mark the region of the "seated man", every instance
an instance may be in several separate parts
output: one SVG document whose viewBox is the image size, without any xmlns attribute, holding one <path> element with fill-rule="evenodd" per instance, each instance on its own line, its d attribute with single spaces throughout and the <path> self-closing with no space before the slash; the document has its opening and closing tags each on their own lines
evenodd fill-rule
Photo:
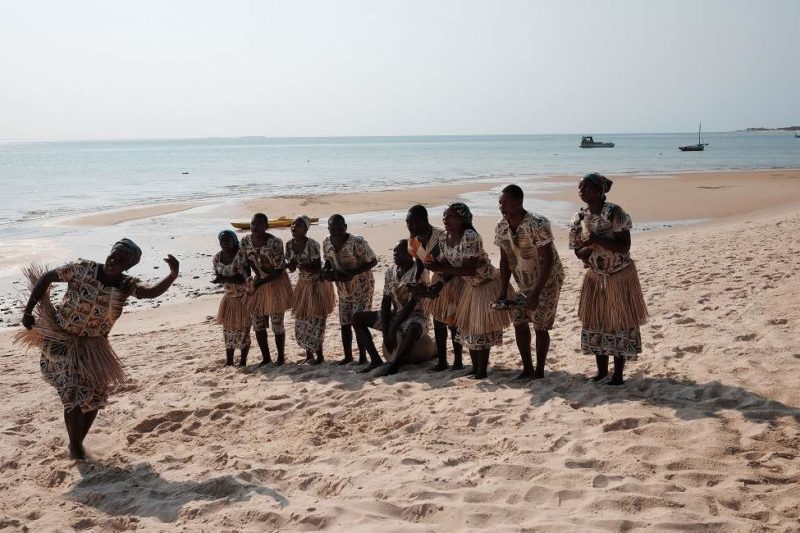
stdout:
<svg viewBox="0 0 800 533">
<path fill-rule="evenodd" d="M 408 251 L 408 240 L 402 239 L 393 250 L 394 264 L 386 271 L 383 297 L 380 312 L 368 311 L 354 313 L 353 324 L 358 340 L 366 349 L 370 357 L 370 366 L 360 372 L 368 372 L 384 364 L 374 344 L 369 328 L 375 329 L 383 332 L 386 353 L 395 355 L 386 368 L 386 374 L 395 374 L 403 363 L 421 362 L 418 352 L 420 348 L 429 354 L 428 360 L 435 355 L 435 348 L 432 342 L 418 343 L 428 331 L 430 319 L 424 312 L 418 298 L 408 289 L 418 282 L 426 282 L 427 272 L 423 272 L 421 279 L 417 280 L 417 264 Z"/>
</svg>

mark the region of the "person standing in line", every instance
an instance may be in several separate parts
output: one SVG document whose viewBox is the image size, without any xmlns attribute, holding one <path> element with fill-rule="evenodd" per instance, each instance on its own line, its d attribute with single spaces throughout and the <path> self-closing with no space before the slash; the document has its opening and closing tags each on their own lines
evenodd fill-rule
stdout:
<svg viewBox="0 0 800 533">
<path fill-rule="evenodd" d="M 447 338 L 449 329 L 454 355 L 452 370 L 463 370 L 462 355 L 462 346 L 458 338 L 458 333 L 455 323 L 455 313 L 458 301 L 463 288 L 463 282 L 459 276 L 441 276 L 435 273 L 431 276 L 430 285 L 420 285 L 424 290 L 419 293 L 423 296 L 422 308 L 433 317 L 434 333 L 438 357 L 438 361 L 433 371 L 443 371 L 449 368 L 447 361 Z M 430 225 L 428 217 L 428 213 L 425 207 L 418 204 L 409 209 L 405 220 L 410 234 L 409 241 L 409 252 L 417 262 L 417 278 L 424 272 L 424 262 L 434 260 L 441 255 L 440 241 L 447 236 L 443 229 Z"/>
<path fill-rule="evenodd" d="M 342 343 L 344 355 L 339 364 L 344 365 L 353 362 L 352 347 L 353 334 L 352 323 L 353 316 L 356 312 L 371 311 L 375 283 L 372 270 L 377 264 L 377 258 L 365 238 L 347 233 L 347 225 L 343 215 L 335 214 L 328 219 L 329 236 L 323 241 L 323 251 L 324 263 L 321 276 L 325 279 L 335 283 L 337 290 Z M 359 353 L 358 365 L 368 364 L 365 349 L 357 338 Z"/>
<path fill-rule="evenodd" d="M 570 225 L 569 244 L 586 269 L 581 290 L 578 314 L 582 324 L 581 345 L 583 352 L 595 356 L 598 374 L 592 379 L 599 382 L 608 376 L 609 357 L 614 360 L 614 372 L 609 384 L 617 386 L 624 384 L 623 374 L 626 361 L 636 360 L 642 350 L 640 327 L 647 321 L 648 313 L 635 264 L 630 255 L 632 221 L 630 216 L 619 206 L 605 200 L 613 184 L 611 180 L 597 173 L 592 173 L 584 176 L 579 183 L 579 197 L 586 205 L 575 214 Z"/>
<path fill-rule="evenodd" d="M 240 245 L 237 235 L 231 230 L 225 230 L 219 233 L 218 238 L 221 250 L 215 254 L 212 260 L 215 276 L 211 282 L 224 286 L 224 293 L 220 303 L 217 315 L 217 323 L 222 325 L 226 352 L 226 366 L 232 366 L 234 362 L 234 353 L 236 349 L 240 350 L 240 366 L 246 366 L 247 357 L 250 347 L 250 337 L 251 317 L 249 309 L 245 304 L 246 284 L 250 276 L 250 270 L 243 258 L 239 253 Z"/>
<path fill-rule="evenodd" d="M 512 273 L 522 297 L 524 297 L 524 307 L 516 309 L 513 319 L 516 341 L 524 368 L 517 379 L 540 379 L 544 377 L 544 370 L 550 343 L 549 330 L 553 328 L 561 289 L 564 279 L 564 270 L 554 245 L 550 222 L 545 217 L 525 210 L 523 206 L 524 194 L 520 187 L 512 184 L 503 189 L 499 198 L 499 206 L 502 216 L 495 229 L 495 243 L 501 251 L 500 268 L 502 285 L 500 298 L 506 300 Z M 531 334 L 529 324 L 533 325 L 536 341 L 536 367 L 533 366 L 531 350 Z"/>
<path fill-rule="evenodd" d="M 246 302 L 252 315 L 252 324 L 262 356 L 261 366 L 271 362 L 267 330 L 271 326 L 274 335 L 277 352 L 276 366 L 284 365 L 285 359 L 285 340 L 284 313 L 291 308 L 292 298 L 292 287 L 285 269 L 284 245 L 281 239 L 267 232 L 269 226 L 268 217 L 262 213 L 257 213 L 251 219 L 251 233 L 241 240 L 240 253 L 253 273 L 247 284 Z"/>
<path fill-rule="evenodd" d="M 320 278 L 321 266 L 321 252 L 319 242 L 306 236 L 311 222 L 308 216 L 299 216 L 290 227 L 292 238 L 286 244 L 287 269 L 291 272 L 298 271 L 298 279 L 293 292 L 292 313 L 295 319 L 295 335 L 298 345 L 306 351 L 306 363 L 316 365 L 324 361 L 323 347 L 327 318 L 335 307 L 335 297 L 332 282 Z"/>
</svg>

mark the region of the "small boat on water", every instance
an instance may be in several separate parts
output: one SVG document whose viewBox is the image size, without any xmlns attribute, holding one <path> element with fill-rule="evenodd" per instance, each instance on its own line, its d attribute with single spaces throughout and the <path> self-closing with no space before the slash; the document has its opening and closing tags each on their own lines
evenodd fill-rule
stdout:
<svg viewBox="0 0 800 533">
<path fill-rule="evenodd" d="M 296 218 L 284 217 L 280 217 L 276 219 L 270 219 L 268 225 L 268 229 L 279 228 L 289 228 Z M 234 228 L 242 230 L 250 230 L 250 222 L 232 222 L 231 224 Z M 310 219 L 312 224 L 315 224 L 319 222 L 319 217 L 314 217 Z"/>
<path fill-rule="evenodd" d="M 612 142 L 608 142 L 594 141 L 593 136 L 583 136 L 580 144 L 580 148 L 613 148 L 616 144 Z"/>
<path fill-rule="evenodd" d="M 701 123 L 698 130 L 698 143 L 693 145 L 679 146 L 679 150 L 684 151 L 704 151 L 705 146 L 709 143 L 701 143 Z"/>
</svg>

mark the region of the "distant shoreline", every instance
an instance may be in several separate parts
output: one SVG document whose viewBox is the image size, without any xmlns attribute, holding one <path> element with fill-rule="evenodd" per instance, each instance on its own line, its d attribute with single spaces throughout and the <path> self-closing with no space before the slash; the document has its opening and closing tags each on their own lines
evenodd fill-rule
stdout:
<svg viewBox="0 0 800 533">
<path fill-rule="evenodd" d="M 800 126 L 789 126 L 785 127 L 772 128 L 758 127 L 754 127 L 748 128 L 741 130 L 736 130 L 736 132 L 759 132 L 780 131 L 784 131 L 793 132 L 800 131 Z"/>
</svg>

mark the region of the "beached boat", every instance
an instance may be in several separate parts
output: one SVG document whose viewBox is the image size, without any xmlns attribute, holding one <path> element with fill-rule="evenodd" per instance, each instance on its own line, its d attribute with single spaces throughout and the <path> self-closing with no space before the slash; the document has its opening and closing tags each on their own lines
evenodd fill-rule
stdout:
<svg viewBox="0 0 800 533">
<path fill-rule="evenodd" d="M 701 143 L 701 123 L 698 130 L 698 143 L 693 145 L 679 146 L 679 150 L 684 151 L 704 151 L 705 146 L 709 143 Z"/>
<path fill-rule="evenodd" d="M 277 218 L 269 220 L 269 229 L 278 228 L 288 228 L 293 222 L 296 218 L 282 217 Z M 250 230 L 250 222 L 232 222 L 231 224 L 234 228 L 242 230 Z M 310 219 L 312 224 L 318 223 L 319 219 L 318 217 L 314 217 Z"/>
<path fill-rule="evenodd" d="M 583 136 L 580 144 L 580 148 L 613 148 L 616 144 L 612 142 L 608 142 L 594 141 L 593 136 Z"/>
</svg>

